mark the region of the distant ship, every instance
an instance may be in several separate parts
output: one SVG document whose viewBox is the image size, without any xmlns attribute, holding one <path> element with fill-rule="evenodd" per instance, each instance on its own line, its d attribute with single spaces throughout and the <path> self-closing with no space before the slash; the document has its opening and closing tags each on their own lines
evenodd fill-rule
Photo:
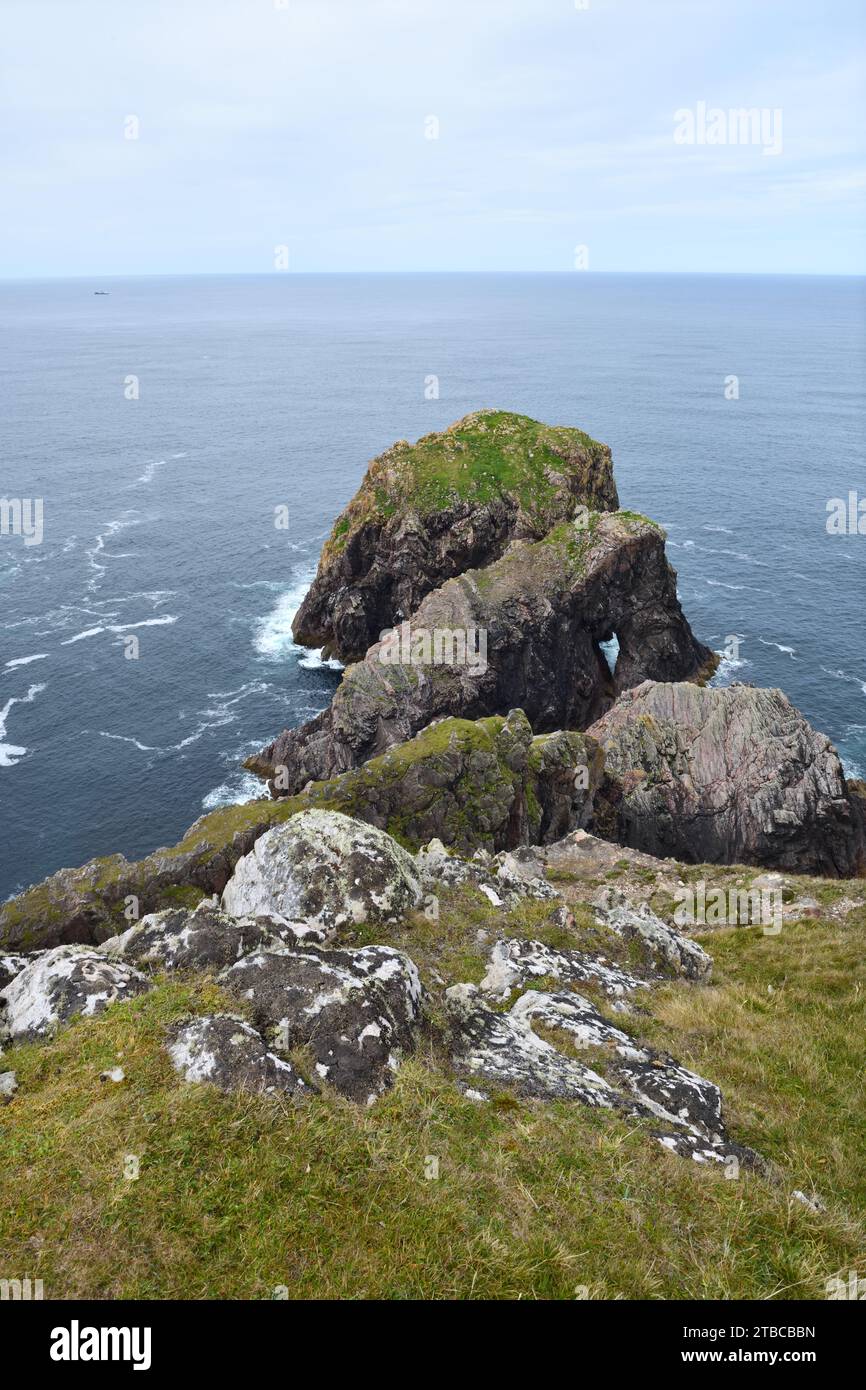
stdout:
<svg viewBox="0 0 866 1390">
<path fill-rule="evenodd" d="M 111 292 L 106 291 L 98 290 L 93 292 L 96 295 L 107 295 Z"/>
</svg>

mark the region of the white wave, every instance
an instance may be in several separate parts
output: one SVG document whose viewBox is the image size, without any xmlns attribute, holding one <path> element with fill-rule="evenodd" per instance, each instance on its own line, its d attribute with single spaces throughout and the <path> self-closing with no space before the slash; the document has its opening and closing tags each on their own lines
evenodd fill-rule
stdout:
<svg viewBox="0 0 866 1390">
<path fill-rule="evenodd" d="M 832 669 L 822 666 L 821 670 L 832 677 L 843 680 L 855 683 L 859 686 L 862 693 L 866 696 L 866 682 L 863 682 L 859 676 L 853 676 L 839 668 Z"/>
<path fill-rule="evenodd" d="M 11 669 L 26 665 L 42 659 L 47 659 L 48 653 L 38 653 L 32 655 L 10 660 L 5 663 L 5 669 Z"/>
<path fill-rule="evenodd" d="M 294 618 L 312 582 L 314 571 L 306 571 L 293 586 L 282 594 L 271 611 L 257 622 L 253 643 L 256 652 L 268 661 L 281 661 L 293 654 L 307 650 L 294 643 L 291 629 Z"/>
<path fill-rule="evenodd" d="M 335 658 L 323 658 L 321 654 L 322 649 L 311 651 L 299 660 L 299 665 L 306 669 L 327 669 L 341 672 L 344 668 L 344 664 Z"/>
<path fill-rule="evenodd" d="M 754 564 L 761 567 L 770 568 L 769 563 L 758 559 L 747 553 L 738 551 L 727 547 L 700 547 L 705 553 L 709 553 L 730 556 L 746 563 Z"/>
<path fill-rule="evenodd" d="M 732 584 L 710 579 L 706 579 L 707 585 L 713 587 L 721 587 L 733 591 L 740 591 L 747 590 L 753 592 L 767 593 L 768 591 L 760 587 L 746 584 Z"/>
<path fill-rule="evenodd" d="M 795 659 L 795 649 L 789 646 L 784 645 L 759 637 L 758 640 L 762 645 L 774 647 L 782 653 L 790 655 L 792 659 Z"/>
<path fill-rule="evenodd" d="M 737 672 L 752 665 L 750 661 L 741 657 L 737 658 L 726 656 L 724 649 L 716 653 L 721 659 L 719 665 L 709 683 L 711 687 L 721 687 L 731 683 L 736 677 Z"/>
<path fill-rule="evenodd" d="M 26 695 L 18 697 L 11 697 L 0 711 L 0 767 L 11 767 L 26 754 L 28 748 L 8 743 L 2 742 L 7 732 L 7 719 L 13 707 L 17 704 L 33 703 L 37 695 L 43 691 L 46 687 L 45 683 L 30 685 Z"/>
<path fill-rule="evenodd" d="M 252 694 L 264 694 L 272 688 L 270 681 L 254 680 L 243 684 L 236 690 L 225 692 L 208 692 L 208 698 L 225 702 L 229 706 Z"/>
<path fill-rule="evenodd" d="M 127 509 L 121 516 L 106 523 L 104 532 L 98 534 L 92 547 L 85 549 L 89 568 L 94 572 L 87 584 L 88 591 L 98 587 L 101 578 L 106 572 L 106 566 L 96 558 L 100 555 L 107 559 L 116 558 L 130 558 L 126 556 L 117 556 L 105 551 L 105 538 L 110 537 L 121 531 L 141 524 L 141 519 L 135 515 L 136 509 Z"/>
<path fill-rule="evenodd" d="M 96 626 L 83 631 L 61 642 L 60 645 L 70 645 L 104 632 L 120 634 L 137 628 L 170 625 L 176 623 L 179 618 L 175 615 L 166 614 L 156 618 L 121 624 L 105 624 Z"/>
<path fill-rule="evenodd" d="M 127 595 L 123 595 L 102 599 L 93 599 L 96 609 L 107 604 L 119 605 L 143 599 L 149 601 L 153 607 L 158 607 L 168 599 L 176 596 L 177 591 L 171 590 L 152 590 L 150 591 L 141 591 Z M 112 613 L 105 615 L 96 611 L 96 616 L 102 617 L 107 616 L 118 616 Z M 93 612 L 96 610 L 84 609 L 80 609 L 76 611 Z"/>
<path fill-rule="evenodd" d="M 284 590 L 284 581 L 276 580 L 261 580 L 245 582 L 233 580 L 229 581 L 230 587 L 236 588 L 242 590 L 246 590 L 258 588 L 264 588 L 274 592 L 278 592 Z"/>
<path fill-rule="evenodd" d="M 178 621 L 178 616 L 169 614 L 158 617 L 121 624 L 115 624 L 107 625 L 105 630 L 114 633 L 121 633 L 137 628 L 172 625 Z"/>
<path fill-rule="evenodd" d="M 101 737 L 129 743 L 143 752 L 161 754 L 178 753 L 196 742 L 209 732 L 232 724 L 240 717 L 233 707 L 252 694 L 261 694 L 271 689 L 270 683 L 261 681 L 251 681 L 240 687 L 236 691 L 209 693 L 208 698 L 216 703 L 197 712 L 198 721 L 192 732 L 174 744 L 163 746 L 147 745 L 135 737 L 104 731 L 98 731 Z"/>
<path fill-rule="evenodd" d="M 157 461 L 153 461 L 147 464 L 143 473 L 133 483 L 129 485 L 130 489 L 150 484 L 153 480 L 158 469 L 166 465 L 166 460 L 162 459 Z"/>
<path fill-rule="evenodd" d="M 709 532 L 714 532 L 732 535 L 736 533 L 729 528 L 720 525 L 704 524 L 702 529 L 703 529 Z"/>
<path fill-rule="evenodd" d="M 133 737 L 120 735 L 104 731 L 99 731 L 100 736 L 110 740 L 126 742 L 131 744 L 141 751 L 150 752 L 164 752 L 168 750 L 144 744 Z"/>
<path fill-rule="evenodd" d="M 175 453 L 170 456 L 173 460 L 179 459 L 187 457 L 187 451 Z"/>
<path fill-rule="evenodd" d="M 105 627 L 100 625 L 87 629 L 60 643 L 60 645 L 70 645 L 99 634 L 106 630 Z"/>
<path fill-rule="evenodd" d="M 221 806 L 238 804 L 265 797 L 267 795 L 264 782 L 252 773 L 244 770 L 207 793 L 203 798 L 201 803 L 203 810 L 212 810 Z"/>
</svg>

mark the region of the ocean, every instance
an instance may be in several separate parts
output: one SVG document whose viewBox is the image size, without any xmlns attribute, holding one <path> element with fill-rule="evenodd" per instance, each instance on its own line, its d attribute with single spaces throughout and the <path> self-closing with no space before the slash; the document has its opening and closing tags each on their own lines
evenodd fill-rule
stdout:
<svg viewBox="0 0 866 1390">
<path fill-rule="evenodd" d="M 519 411 L 551 423 L 575 425 L 611 445 L 621 502 L 664 523 L 685 611 L 699 637 L 727 654 L 716 680 L 781 686 L 814 725 L 833 738 L 851 775 L 866 775 L 866 535 L 827 535 L 827 502 L 866 489 L 866 280 L 845 278 L 554 274 L 294 275 L 0 282 L 0 364 L 5 428 L 0 498 L 42 501 L 42 542 L 0 535 L 0 900 L 59 868 L 115 851 L 134 858 L 175 839 L 205 810 L 263 792 L 240 760 L 284 728 L 303 721 L 328 705 L 340 672 L 292 643 L 290 625 L 333 519 L 357 488 L 369 459 L 399 437 L 413 439 L 484 406 Z"/>
</svg>

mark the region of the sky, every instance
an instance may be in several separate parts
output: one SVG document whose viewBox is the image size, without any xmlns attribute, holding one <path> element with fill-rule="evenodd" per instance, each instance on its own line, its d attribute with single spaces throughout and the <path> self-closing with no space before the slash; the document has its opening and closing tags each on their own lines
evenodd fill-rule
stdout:
<svg viewBox="0 0 866 1390">
<path fill-rule="evenodd" d="M 863 274 L 866 265 L 866 0 L 322 0 L 0 0 L 0 277 L 26 277 L 288 271 L 620 271 Z M 743 144 L 727 112 L 741 108 L 763 111 L 763 122 Z"/>
</svg>

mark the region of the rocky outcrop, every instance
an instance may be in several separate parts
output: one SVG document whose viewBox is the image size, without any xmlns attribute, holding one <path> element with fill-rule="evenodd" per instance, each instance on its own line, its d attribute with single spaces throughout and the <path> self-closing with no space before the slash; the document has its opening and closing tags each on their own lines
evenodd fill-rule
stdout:
<svg viewBox="0 0 866 1390">
<path fill-rule="evenodd" d="M 564 985 L 576 983 L 592 983 L 598 985 L 610 999 L 620 1000 L 648 987 L 649 982 L 580 950 L 557 949 L 539 941 L 512 938 L 495 942 L 491 950 L 488 967 L 480 983 L 481 992 L 496 1000 L 506 999 L 514 990 L 545 979 L 551 979 Z"/>
<path fill-rule="evenodd" d="M 477 721 L 443 719 L 406 744 L 339 777 L 308 787 L 302 795 L 273 801 L 262 799 L 213 811 L 196 822 L 178 845 L 158 850 L 134 863 L 119 855 L 93 861 L 81 869 L 64 870 L 0 907 L 0 943 L 24 949 L 74 942 L 97 943 L 126 930 L 129 913 L 136 910 L 142 918 L 179 900 L 192 908 L 202 894 L 221 894 L 241 857 L 250 853 L 259 836 L 304 810 L 314 808 L 339 811 L 387 831 L 412 849 L 438 837 L 463 854 L 481 847 L 493 851 L 552 840 L 567 829 L 587 823 L 602 770 L 600 749 L 580 733 L 559 733 L 533 738 L 528 721 L 521 711 Z M 21 958 L 0 954 L 0 987 L 5 982 L 4 971 Z"/>
<path fill-rule="evenodd" d="M 244 1020 L 232 1015 L 225 1014 L 199 1017 L 176 1024 L 169 1031 L 167 1047 L 174 1068 L 188 1082 L 207 1082 L 226 1092 L 236 1091 L 300 1096 L 314 1092 L 290 1063 L 268 1050 L 260 1034 Z"/>
<path fill-rule="evenodd" d="M 712 973 L 712 959 L 697 942 L 663 922 L 646 903 L 635 904 L 615 889 L 605 887 L 595 898 L 596 918 L 598 922 L 638 948 L 638 955 L 654 970 L 684 977 L 700 983 L 708 983 Z"/>
<path fill-rule="evenodd" d="M 532 990 L 522 995 L 505 1015 L 486 1007 L 475 985 L 459 984 L 445 992 L 455 1065 L 461 1070 L 488 1083 L 510 1087 L 529 1097 L 573 1100 L 651 1122 L 656 1139 L 670 1149 L 698 1161 L 757 1163 L 757 1155 L 730 1141 L 723 1124 L 720 1090 L 712 1083 L 676 1063 L 673 1058 L 643 1046 L 605 1019 L 587 999 L 575 993 L 553 994 Z M 574 1057 L 536 1030 L 546 1031 L 584 1055 Z"/>
<path fill-rule="evenodd" d="M 0 1105 L 2 1105 L 10 1103 L 18 1089 L 17 1075 L 11 1071 L 5 1072 L 0 1072 Z"/>
<path fill-rule="evenodd" d="M 401 440 L 372 462 L 359 490 L 336 522 L 321 557 L 316 577 L 292 624 L 295 641 L 347 661 L 359 660 L 383 631 L 414 612 L 423 598 L 447 579 L 497 559 L 513 539 L 539 539 L 559 522 L 573 519 L 578 503 L 594 510 L 617 509 L 618 502 L 609 449 L 576 429 L 551 427 L 510 412 L 484 410 L 459 420 L 445 431 L 425 436 L 413 445 Z"/>
<path fill-rule="evenodd" d="M 605 786 L 596 800 L 594 829 L 622 843 L 656 856 L 673 856 L 685 862 L 742 863 L 835 877 L 866 872 L 866 843 L 860 799 L 850 793 L 837 753 L 827 737 L 814 731 L 781 691 L 736 685 L 721 689 L 648 681 L 621 696 L 613 708 L 589 729 L 605 752 Z"/>
<path fill-rule="evenodd" d="M 439 841 L 434 840 L 420 851 L 415 861 L 424 888 L 435 893 L 441 888 L 470 887 L 482 893 L 494 907 L 514 907 L 524 900 L 557 902 L 559 898 L 557 891 L 543 876 L 543 869 L 528 851 L 526 862 L 520 853 L 504 852 L 492 857 L 481 849 L 474 855 L 472 861 L 450 854 Z"/>
<path fill-rule="evenodd" d="M 423 601 L 398 639 L 375 644 L 361 661 L 348 668 L 329 709 L 301 728 L 285 732 L 246 765 L 273 780 L 278 795 L 300 791 L 309 781 L 330 778 L 409 739 L 436 718 L 450 715 L 476 719 L 521 707 L 538 735 L 558 729 L 583 729 L 610 706 L 623 680 L 696 678 L 712 669 L 716 657 L 695 639 L 678 603 L 675 576 L 665 557 L 663 531 L 644 518 L 621 512 L 593 515 L 584 530 L 563 524 L 538 543 L 516 543 L 494 564 L 448 581 Z M 613 675 L 598 644 L 616 633 L 620 655 Z M 445 644 L 436 634 L 463 634 L 466 650 Z M 469 651 L 480 653 L 480 633 L 486 634 L 485 661 L 469 661 Z"/>
<path fill-rule="evenodd" d="M 145 976 L 125 963 L 108 961 L 102 954 L 83 946 L 63 946 L 41 953 L 0 992 L 0 1041 L 4 1036 L 13 1042 L 30 1041 L 51 1036 L 57 1028 L 78 1014 L 88 1018 L 97 1015 L 114 1002 L 133 997 L 150 989 L 151 985 Z"/>
<path fill-rule="evenodd" d="M 494 851 L 553 840 L 590 819 L 594 793 L 602 778 L 602 761 L 599 748 L 582 734 L 564 731 L 533 739 L 531 725 L 521 710 L 511 710 L 508 715 L 474 721 L 448 718 L 437 722 L 406 743 L 393 747 L 380 757 L 308 791 L 309 798 L 321 794 L 341 803 L 353 814 L 415 847 L 437 837 L 458 853 L 471 853 L 479 847 Z"/>
<path fill-rule="evenodd" d="M 289 950 L 257 952 L 236 963 L 219 977 L 225 987 L 249 1004 L 256 1024 L 279 1053 L 303 1045 L 313 1054 L 316 1075 L 351 1099 L 367 1105 L 391 1085 L 403 1055 L 414 1047 L 422 1015 L 423 993 L 416 965 L 404 954 L 386 946 L 370 946 L 353 950 Z"/>
<path fill-rule="evenodd" d="M 318 928 L 328 940 L 343 928 L 367 923 L 392 924 L 419 905 L 423 894 L 413 858 L 385 832 L 336 812 L 312 810 L 299 813 L 284 826 L 273 828 L 259 838 L 250 854 L 240 859 L 223 895 L 223 907 L 236 916 L 268 914 L 286 922 L 301 922 Z"/>
<path fill-rule="evenodd" d="M 275 803 L 262 798 L 242 806 L 225 806 L 198 820 L 177 845 L 157 849 L 140 861 L 130 861 L 118 854 L 93 860 L 78 869 L 63 869 L 0 906 L 0 943 L 17 951 L 75 943 L 96 944 L 126 929 L 129 921 L 178 901 L 194 906 L 204 894 L 221 893 L 238 859 L 250 849 L 259 835 L 295 812 L 304 802 Z"/>
</svg>

